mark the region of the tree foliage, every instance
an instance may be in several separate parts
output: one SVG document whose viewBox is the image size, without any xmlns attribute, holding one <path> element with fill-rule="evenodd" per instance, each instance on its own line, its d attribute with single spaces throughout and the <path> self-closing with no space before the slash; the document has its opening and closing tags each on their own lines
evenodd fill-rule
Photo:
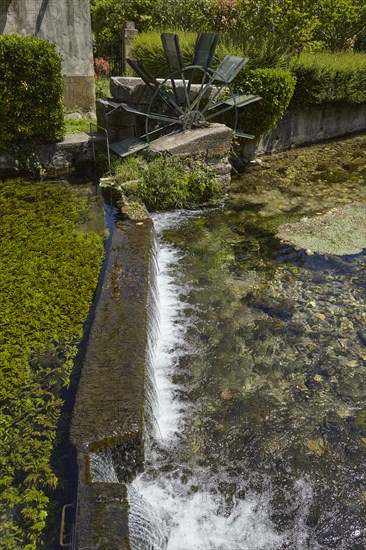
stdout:
<svg viewBox="0 0 366 550">
<path fill-rule="evenodd" d="M 243 43 L 254 38 L 261 40 L 263 36 L 279 42 L 293 51 L 315 51 L 321 49 L 337 50 L 350 48 L 366 27 L 366 6 L 364 0 L 274 0 L 131 0 L 92 0 L 92 14 L 93 28 L 97 42 L 115 36 L 126 20 L 134 21 L 139 31 L 150 29 L 179 29 L 187 31 L 217 31 L 224 35 L 237 36 Z"/>
<path fill-rule="evenodd" d="M 155 9 L 158 0 L 91 0 L 91 12 L 92 28 L 95 42 L 100 43 L 110 42 L 117 39 L 120 31 L 128 20 L 135 23 L 136 28 L 141 32 L 148 30 L 152 25 L 153 18 L 152 15 Z"/>
</svg>

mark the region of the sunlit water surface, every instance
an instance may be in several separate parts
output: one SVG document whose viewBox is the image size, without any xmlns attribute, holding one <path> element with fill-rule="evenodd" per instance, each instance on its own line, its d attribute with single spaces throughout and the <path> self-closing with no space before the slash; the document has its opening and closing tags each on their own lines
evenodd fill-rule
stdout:
<svg viewBox="0 0 366 550">
<path fill-rule="evenodd" d="M 148 441 L 145 472 L 130 486 L 132 547 L 136 549 L 203 550 L 290 550 L 317 549 L 358 550 L 366 548 L 366 497 L 365 474 L 366 428 L 365 370 L 366 364 L 366 255 L 342 256 L 308 255 L 276 240 L 275 229 L 281 222 L 319 213 L 339 204 L 366 201 L 366 186 L 362 176 L 336 183 L 312 178 L 305 185 L 283 184 L 283 177 L 272 177 L 270 183 L 253 169 L 236 187 L 225 207 L 205 211 L 156 214 L 154 221 L 160 244 L 158 286 L 160 297 L 160 330 L 154 360 L 158 397 L 158 432 Z"/>
</svg>

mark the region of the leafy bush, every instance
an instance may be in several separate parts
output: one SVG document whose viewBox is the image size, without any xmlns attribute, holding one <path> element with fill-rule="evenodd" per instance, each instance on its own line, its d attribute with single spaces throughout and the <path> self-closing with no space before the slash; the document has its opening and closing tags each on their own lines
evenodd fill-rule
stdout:
<svg viewBox="0 0 366 550">
<path fill-rule="evenodd" d="M 4 147 L 13 141 L 22 140 L 52 141 L 62 139 L 64 135 L 64 124 L 63 120 L 64 112 L 62 101 L 63 97 L 63 82 L 61 72 L 61 56 L 57 53 L 55 45 L 47 41 L 34 37 L 28 37 L 15 35 L 0 35 L 0 147 Z"/>
<path fill-rule="evenodd" d="M 92 28 L 95 42 L 100 43 L 110 42 L 117 39 L 120 31 L 127 21 L 133 21 L 140 32 L 146 31 L 152 25 L 152 16 L 157 0 L 91 0 L 90 4 Z"/>
<path fill-rule="evenodd" d="M 149 211 L 153 211 L 177 208 L 193 208 L 203 203 L 221 198 L 223 191 L 222 186 L 213 173 L 207 169 L 203 169 L 198 163 L 194 163 L 190 166 L 185 162 L 159 157 L 148 163 L 140 157 L 130 157 L 115 167 L 115 178 L 117 185 L 120 185 L 128 193 L 136 195 L 142 199 Z M 138 181 L 128 183 L 130 179 Z"/>
<path fill-rule="evenodd" d="M 286 0 L 286 2 L 273 2 L 273 0 L 156 0 L 149 28 L 175 28 L 187 31 L 215 31 L 227 36 L 242 35 L 246 42 L 252 38 L 257 42 L 263 38 L 274 40 L 287 50 L 296 51 L 314 51 L 326 48 L 334 50 L 348 48 L 351 41 L 365 30 L 366 8 L 363 0 L 300 0 Z"/>
<path fill-rule="evenodd" d="M 112 170 L 113 170 L 114 178 L 118 186 L 126 182 L 137 180 L 143 177 L 144 172 L 148 169 L 148 164 L 142 157 L 138 156 L 132 156 L 132 155 L 122 160 L 117 160 L 114 164 Z"/>
<path fill-rule="evenodd" d="M 290 109 L 295 110 L 312 107 L 324 103 L 332 103 L 342 101 L 353 104 L 366 103 L 366 54 L 360 53 L 330 53 L 324 52 L 315 54 L 302 54 L 294 60 L 290 70 L 296 76 L 297 82 L 292 100 L 290 104 Z"/>
<path fill-rule="evenodd" d="M 103 254 L 103 235 L 89 231 L 79 232 L 76 225 L 90 218 L 90 206 L 85 198 L 73 197 L 70 190 L 58 185 L 34 184 L 21 180 L 10 180 L 0 183 L 1 238 L 0 301 L 1 316 L 0 361 L 1 368 L 0 393 L 0 547 L 9 550 L 40 548 L 40 537 L 47 518 L 49 495 L 59 482 L 51 466 L 51 456 L 57 442 L 56 432 L 61 416 L 62 392 L 69 384 L 78 342 L 83 332 L 83 327 L 96 287 Z"/>
<path fill-rule="evenodd" d="M 95 81 L 95 86 L 96 98 L 99 99 L 107 97 L 111 96 L 110 95 L 110 78 L 96 78 Z"/>
<path fill-rule="evenodd" d="M 283 115 L 289 104 L 295 88 L 296 78 L 288 71 L 281 69 L 254 69 L 256 70 L 242 71 L 236 78 L 233 86 L 235 91 L 240 92 L 260 95 L 262 99 L 258 102 L 252 104 L 239 110 L 239 128 L 245 131 L 257 135 L 267 133 L 276 126 L 277 122 Z"/>
</svg>

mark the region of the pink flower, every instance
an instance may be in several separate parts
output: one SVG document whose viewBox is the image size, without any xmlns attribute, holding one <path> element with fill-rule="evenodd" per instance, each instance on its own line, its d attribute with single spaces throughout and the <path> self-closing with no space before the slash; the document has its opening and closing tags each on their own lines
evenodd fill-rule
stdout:
<svg viewBox="0 0 366 550">
<path fill-rule="evenodd" d="M 94 61 L 94 65 L 95 73 L 99 76 L 104 78 L 109 76 L 110 72 L 110 66 L 108 61 L 102 58 L 95 58 Z"/>
</svg>

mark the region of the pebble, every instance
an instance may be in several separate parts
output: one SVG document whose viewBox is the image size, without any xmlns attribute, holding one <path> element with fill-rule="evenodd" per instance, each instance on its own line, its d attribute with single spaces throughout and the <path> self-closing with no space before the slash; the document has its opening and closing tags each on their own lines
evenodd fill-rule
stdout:
<svg viewBox="0 0 366 550">
<path fill-rule="evenodd" d="M 317 313 L 316 315 L 315 313 L 315 317 L 316 317 L 321 320 L 325 320 L 326 318 L 326 316 L 325 315 L 321 313 Z"/>
</svg>

